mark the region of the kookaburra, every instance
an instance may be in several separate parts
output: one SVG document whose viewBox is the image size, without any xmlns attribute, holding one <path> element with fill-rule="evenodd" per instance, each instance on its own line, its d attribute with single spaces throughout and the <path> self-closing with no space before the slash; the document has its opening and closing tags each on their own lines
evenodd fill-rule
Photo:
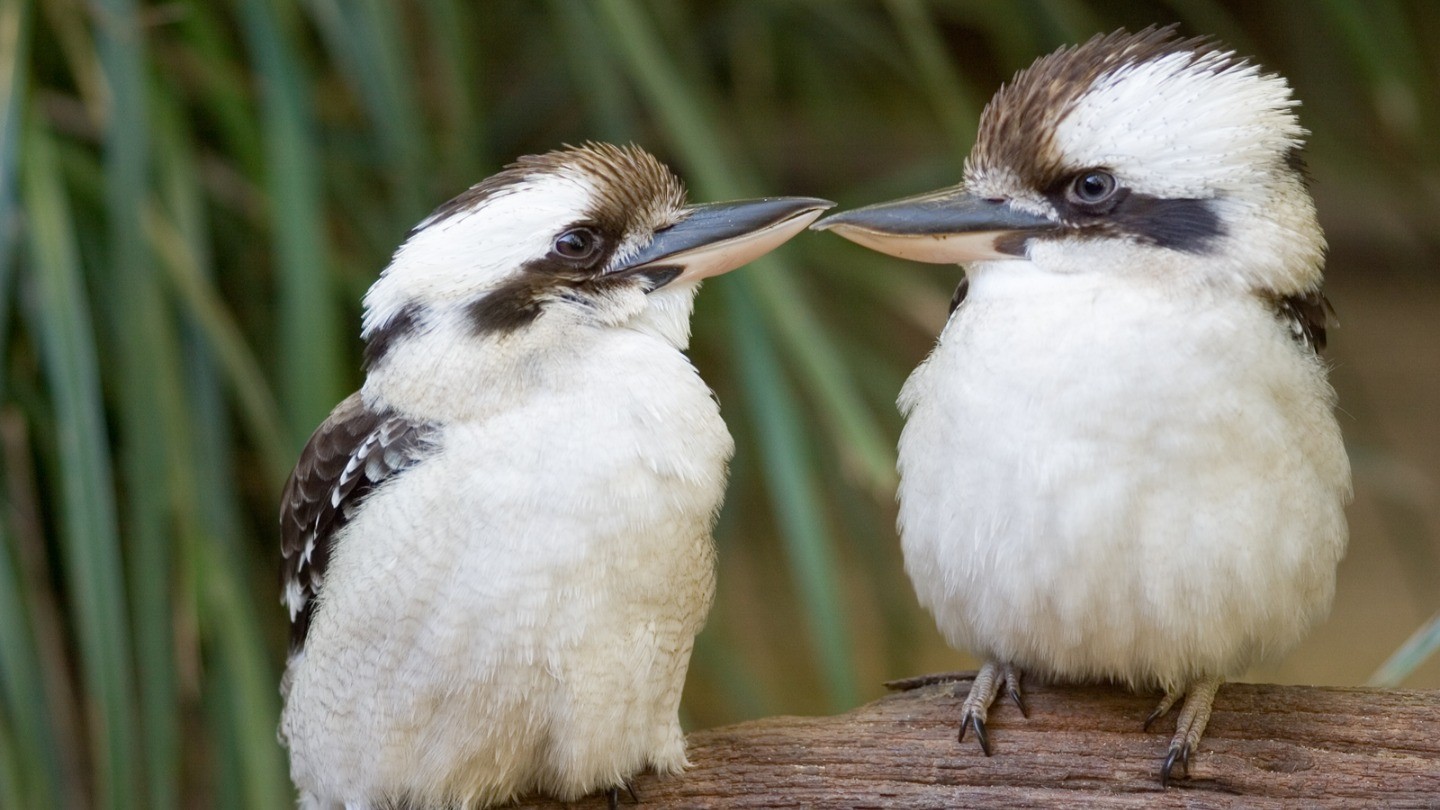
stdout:
<svg viewBox="0 0 1440 810">
<path fill-rule="evenodd" d="M 282 502 L 283 592 L 293 630 L 281 729 L 303 808 L 479 809 L 535 790 L 569 801 L 600 789 L 615 793 L 643 768 L 670 774 L 686 766 L 685 746 L 677 714 L 692 644 L 711 604 L 715 577 L 712 532 L 734 446 L 713 397 L 685 354 L 693 299 L 701 279 L 734 269 L 776 247 L 812 222 L 831 203 L 805 197 L 687 206 L 683 185 L 665 166 L 639 148 L 589 144 L 522 159 L 445 204 L 414 228 L 364 299 L 364 387 L 340 403 L 313 435 L 286 486 Z"/>
<path fill-rule="evenodd" d="M 962 707 L 960 736 L 969 726 L 988 755 L 987 712 L 1001 685 L 1019 704 L 1021 672 L 1057 680 L 1108 680 L 1165 694 L 1150 721 L 1184 700 L 1161 771 L 1162 782 L 1187 770 L 1221 681 L 1290 648 L 1327 612 L 1346 539 L 1350 471 L 1322 358 L 1328 305 L 1320 292 L 1325 245 L 1300 158 L 1304 137 L 1288 82 L 1215 43 L 1155 28 L 1100 36 L 1042 58 L 1001 89 L 985 109 L 961 186 L 833 215 L 816 225 L 883 253 L 925 262 L 965 264 L 967 271 L 938 344 L 905 384 L 898 402 L 907 419 L 899 444 L 899 523 L 907 573 L 948 641 L 986 660 Z"/>
</svg>

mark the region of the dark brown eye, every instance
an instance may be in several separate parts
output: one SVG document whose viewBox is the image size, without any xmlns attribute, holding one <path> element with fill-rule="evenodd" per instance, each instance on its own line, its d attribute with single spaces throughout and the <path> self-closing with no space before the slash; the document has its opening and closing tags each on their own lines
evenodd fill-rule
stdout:
<svg viewBox="0 0 1440 810">
<path fill-rule="evenodd" d="M 577 261 L 588 259 L 596 253 L 600 244 L 600 239 L 594 231 L 588 228 L 575 228 L 558 235 L 553 244 L 553 251 L 559 256 L 568 260 Z"/>
<path fill-rule="evenodd" d="M 1079 175 L 1073 182 L 1070 189 L 1070 197 L 1076 202 L 1084 204 L 1092 204 L 1102 202 L 1114 194 L 1118 186 L 1117 182 L 1113 175 L 1103 171 L 1091 171 Z"/>
</svg>

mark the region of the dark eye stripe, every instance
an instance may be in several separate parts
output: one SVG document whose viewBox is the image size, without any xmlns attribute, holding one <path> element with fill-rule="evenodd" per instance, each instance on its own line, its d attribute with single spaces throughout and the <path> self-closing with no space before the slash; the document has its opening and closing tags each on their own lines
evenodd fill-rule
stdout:
<svg viewBox="0 0 1440 810">
<path fill-rule="evenodd" d="M 1135 192 L 1119 183 L 1111 173 L 1103 169 L 1092 168 L 1065 175 L 1052 183 L 1046 195 L 1068 227 L 1054 234 L 1058 238 L 1087 234 L 1098 238 L 1128 236 L 1147 244 L 1193 254 L 1207 253 L 1226 231 L 1210 199 L 1182 198 L 1166 198 Z M 1105 176 L 1111 185 L 1107 193 L 1095 200 L 1085 199 L 1079 189 L 1096 176 Z M 1106 186 L 1107 180 L 1096 180 L 1096 186 Z"/>
<path fill-rule="evenodd" d="M 1150 244 L 1187 253 L 1202 254 L 1210 251 L 1215 241 L 1225 234 L 1224 226 L 1208 199 L 1174 199 L 1131 193 L 1108 216 L 1118 230 Z"/>
</svg>

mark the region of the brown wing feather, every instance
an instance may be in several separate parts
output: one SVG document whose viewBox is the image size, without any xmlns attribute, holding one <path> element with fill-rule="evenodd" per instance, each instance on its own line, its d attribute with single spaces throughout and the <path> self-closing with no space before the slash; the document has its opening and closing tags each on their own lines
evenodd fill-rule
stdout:
<svg viewBox="0 0 1440 810">
<path fill-rule="evenodd" d="M 433 447 L 434 424 L 409 420 L 389 409 L 371 410 L 356 392 L 338 405 L 310 438 L 283 491 L 280 515 L 282 563 L 282 598 L 291 613 L 291 656 L 302 649 L 336 536 L 371 490 L 419 461 Z"/>
<path fill-rule="evenodd" d="M 1325 349 L 1330 314 L 1335 310 L 1319 289 L 1305 293 L 1274 298 L 1277 313 L 1290 327 L 1294 338 L 1303 345 L 1318 353 Z"/>
</svg>

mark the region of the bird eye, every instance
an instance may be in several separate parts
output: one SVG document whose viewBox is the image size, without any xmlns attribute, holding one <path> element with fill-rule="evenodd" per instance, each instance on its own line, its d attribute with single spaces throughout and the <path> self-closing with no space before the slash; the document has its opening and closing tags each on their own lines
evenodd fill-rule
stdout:
<svg viewBox="0 0 1440 810">
<path fill-rule="evenodd" d="M 553 251 L 560 257 L 574 261 L 588 259 L 596 253 L 600 244 L 600 240 L 597 234 L 591 229 L 582 227 L 569 230 L 559 235 L 553 243 Z"/>
<path fill-rule="evenodd" d="M 1114 193 L 1118 186 L 1116 179 L 1110 173 L 1102 171 L 1090 171 L 1077 176 L 1070 188 L 1070 195 L 1073 201 L 1086 204 L 1092 204 L 1104 201 Z"/>
</svg>

